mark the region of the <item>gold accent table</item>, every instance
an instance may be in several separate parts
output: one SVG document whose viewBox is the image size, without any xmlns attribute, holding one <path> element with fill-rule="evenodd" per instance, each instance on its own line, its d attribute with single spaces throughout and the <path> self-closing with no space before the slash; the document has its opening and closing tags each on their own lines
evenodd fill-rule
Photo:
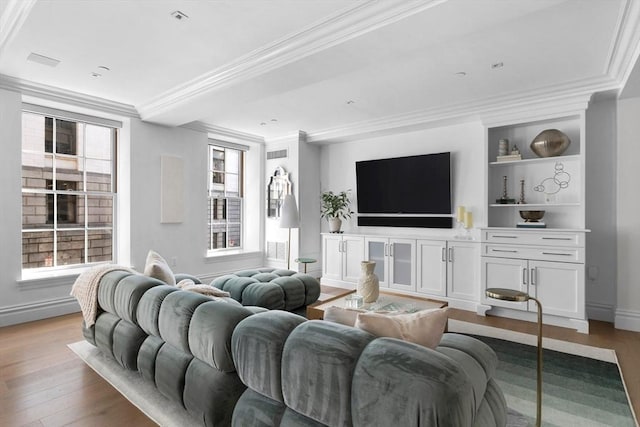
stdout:
<svg viewBox="0 0 640 427">
<path fill-rule="evenodd" d="M 380 290 L 380 295 L 377 301 L 373 303 L 365 303 L 357 309 L 372 311 L 392 311 L 415 312 L 423 310 L 447 307 L 448 303 L 441 301 L 409 295 L 401 294 L 385 290 Z M 319 319 L 323 319 L 324 311 L 329 307 L 335 306 L 346 308 L 347 302 L 346 297 L 355 293 L 355 289 L 336 296 L 328 300 L 313 304 L 307 307 L 307 318 L 310 320 Z"/>
</svg>

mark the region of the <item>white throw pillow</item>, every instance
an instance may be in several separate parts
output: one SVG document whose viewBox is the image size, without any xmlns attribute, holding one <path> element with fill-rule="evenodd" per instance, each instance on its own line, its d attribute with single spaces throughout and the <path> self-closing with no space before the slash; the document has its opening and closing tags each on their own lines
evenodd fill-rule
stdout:
<svg viewBox="0 0 640 427">
<path fill-rule="evenodd" d="M 161 280 L 169 285 L 174 286 L 176 285 L 175 277 L 171 269 L 165 259 L 155 251 L 150 250 L 147 256 L 145 264 L 144 275 Z"/>
<path fill-rule="evenodd" d="M 381 337 L 390 337 L 400 339 L 427 347 L 434 348 L 438 346 L 446 327 L 448 318 L 447 307 L 446 308 L 419 311 L 414 313 L 393 315 L 372 312 L 358 314 L 355 326 L 374 335 Z"/>
</svg>

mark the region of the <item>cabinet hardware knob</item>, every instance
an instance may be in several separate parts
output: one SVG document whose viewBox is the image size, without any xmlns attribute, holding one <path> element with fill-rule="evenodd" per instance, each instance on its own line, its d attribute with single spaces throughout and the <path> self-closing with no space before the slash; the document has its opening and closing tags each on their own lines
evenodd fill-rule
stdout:
<svg viewBox="0 0 640 427">
<path fill-rule="evenodd" d="M 523 285 L 527 285 L 527 275 L 528 277 L 527 270 L 529 269 L 525 268 L 523 270 L 522 281 L 523 279 Z"/>
<path fill-rule="evenodd" d="M 536 285 L 536 268 L 531 268 L 531 273 L 530 271 L 531 276 L 530 283 L 533 287 L 534 286 Z"/>
<path fill-rule="evenodd" d="M 453 263 L 453 248 L 449 248 L 449 262 L 452 263 Z"/>
<path fill-rule="evenodd" d="M 558 240 L 567 241 L 572 240 L 572 238 L 564 237 L 542 237 L 542 240 Z"/>
<path fill-rule="evenodd" d="M 563 256 L 573 256 L 573 254 L 565 253 L 558 253 L 546 252 L 542 252 L 543 255 Z"/>
<path fill-rule="evenodd" d="M 446 253 L 446 249 L 444 246 L 442 249 L 442 262 L 446 262 L 447 261 L 446 257 L 447 259 Z"/>
<path fill-rule="evenodd" d="M 503 238 L 516 239 L 519 237 L 517 236 L 507 235 L 503 236 L 499 235 L 492 236 L 495 238 Z"/>
<path fill-rule="evenodd" d="M 506 250 L 496 249 L 492 249 L 492 252 L 510 253 L 516 253 L 519 251 L 515 250 Z"/>
</svg>

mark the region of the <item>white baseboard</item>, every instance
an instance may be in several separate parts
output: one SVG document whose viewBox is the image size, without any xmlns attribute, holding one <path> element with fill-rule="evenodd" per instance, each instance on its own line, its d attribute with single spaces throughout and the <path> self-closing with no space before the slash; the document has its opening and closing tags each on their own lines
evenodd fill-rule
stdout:
<svg viewBox="0 0 640 427">
<path fill-rule="evenodd" d="M 72 296 L 50 300 L 4 307 L 0 307 L 0 327 L 49 318 L 67 314 L 79 312 L 80 308 L 75 298 Z"/>
<path fill-rule="evenodd" d="M 560 317 L 547 314 L 543 314 L 543 323 L 551 325 L 574 329 L 578 332 L 588 334 L 589 332 L 589 325 L 588 320 Z M 523 311 L 493 306 L 493 308 L 487 312 L 487 314 L 527 321 L 532 322 L 537 322 L 537 313 L 533 312 Z"/>
<path fill-rule="evenodd" d="M 603 304 L 590 302 L 586 304 L 587 319 L 590 319 L 602 321 L 609 322 L 613 323 L 615 318 L 615 307 L 610 304 Z"/>
<path fill-rule="evenodd" d="M 640 332 L 640 312 L 636 311 L 617 309 L 615 312 L 615 320 L 614 324 L 616 329 L 621 329 L 633 331 Z"/>
</svg>

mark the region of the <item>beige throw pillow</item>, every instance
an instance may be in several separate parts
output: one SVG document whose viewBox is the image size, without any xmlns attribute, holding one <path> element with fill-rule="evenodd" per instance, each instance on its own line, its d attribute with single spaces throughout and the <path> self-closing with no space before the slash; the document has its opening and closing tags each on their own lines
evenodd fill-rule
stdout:
<svg viewBox="0 0 640 427">
<path fill-rule="evenodd" d="M 163 257 L 151 249 L 148 253 L 145 264 L 144 275 L 161 280 L 169 285 L 174 286 L 176 285 L 175 277 L 170 267 Z"/>
<path fill-rule="evenodd" d="M 212 297 L 230 297 L 230 293 L 206 284 L 196 284 L 193 280 L 189 279 L 184 279 L 177 283 L 177 287 L 183 290 L 195 292 L 204 295 Z"/>
<path fill-rule="evenodd" d="M 332 306 L 327 308 L 324 312 L 323 316 L 323 320 L 341 324 L 352 327 L 355 326 L 356 321 L 358 314 L 362 313 L 365 311 L 356 309 L 346 308 Z"/>
<path fill-rule="evenodd" d="M 411 342 L 431 348 L 437 347 L 443 335 L 448 319 L 447 308 L 446 308 L 419 311 L 415 313 L 393 315 L 377 313 L 373 312 L 369 313 L 361 313 L 357 315 L 355 326 L 374 335 L 381 337 L 390 337 L 400 339 Z"/>
</svg>

